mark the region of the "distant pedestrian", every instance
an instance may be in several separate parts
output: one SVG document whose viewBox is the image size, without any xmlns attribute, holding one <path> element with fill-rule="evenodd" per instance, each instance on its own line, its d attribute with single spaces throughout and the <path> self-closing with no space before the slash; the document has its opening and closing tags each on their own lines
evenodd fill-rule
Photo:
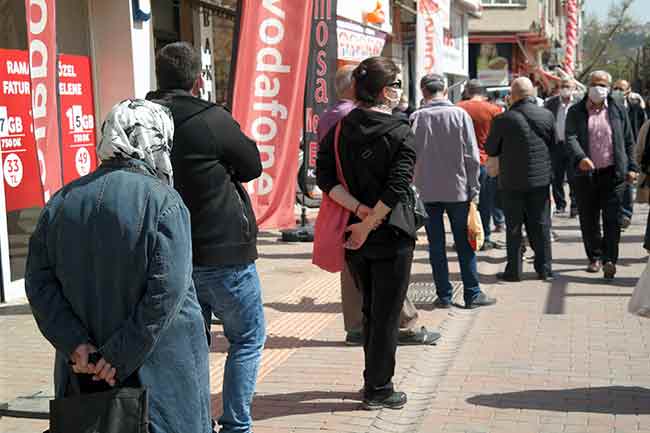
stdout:
<svg viewBox="0 0 650 433">
<path fill-rule="evenodd" d="M 561 81 L 559 95 L 550 98 L 546 101 L 545 106 L 554 115 L 557 138 L 557 144 L 552 155 L 553 177 L 552 191 L 556 207 L 555 211 L 557 215 L 563 215 L 566 213 L 567 203 L 565 192 L 565 180 L 568 181 L 570 196 L 570 218 L 575 218 L 578 214 L 574 183 L 575 169 L 569 160 L 569 153 L 567 147 L 565 133 L 566 119 L 569 108 L 577 102 L 574 98 L 576 85 L 572 79 L 566 78 Z"/>
<path fill-rule="evenodd" d="M 452 286 L 450 281 L 445 239 L 444 214 L 448 216 L 457 250 L 464 290 L 464 300 L 466 309 L 492 305 L 497 302 L 481 290 L 477 266 L 477 257 L 468 240 L 468 216 L 471 202 L 478 202 L 480 192 L 480 156 L 472 120 L 467 112 L 449 101 L 447 85 L 443 76 L 430 74 L 423 77 L 419 83 L 426 104 L 411 115 L 417 154 L 415 182 L 420 191 L 429 217 L 426 228 L 429 244 L 429 257 L 438 298 L 434 305 L 438 308 L 450 308 L 452 300 Z"/>
<path fill-rule="evenodd" d="M 552 277 L 550 194 L 549 188 L 552 176 L 551 156 L 556 144 L 555 120 L 548 110 L 538 107 L 532 82 L 528 78 L 522 77 L 513 81 L 511 88 L 511 97 L 512 105 L 509 111 L 495 120 L 486 144 L 487 153 L 491 156 L 498 156 L 500 161 L 499 186 L 506 218 L 508 263 L 504 272 L 497 275 L 500 279 L 507 281 L 521 281 L 523 272 L 522 247 L 522 226 L 526 226 L 526 231 L 530 245 L 535 253 L 535 261 L 534 265 L 538 278 L 545 281 Z"/>
<path fill-rule="evenodd" d="M 212 432 L 208 362 L 208 339 L 192 278 L 190 216 L 181 198 L 171 185 L 174 178 L 169 156 L 174 128 L 170 112 L 162 106 L 143 100 L 126 100 L 113 107 L 103 126 L 97 153 L 102 162 L 96 171 L 63 187 L 45 206 L 30 241 L 25 280 L 26 292 L 39 329 L 56 349 L 54 378 L 56 397 L 75 395 L 69 361 L 73 362 L 72 370 L 85 376 L 78 376 L 82 393 L 104 391 L 113 387 L 145 387 L 148 393 L 149 431 L 153 433 L 185 432 L 192 433 Z M 102 359 L 96 364 L 89 364 L 89 354 L 98 352 Z"/>
<path fill-rule="evenodd" d="M 390 59 L 374 57 L 363 61 L 354 71 L 355 93 L 359 106 L 339 123 L 340 128 L 331 128 L 320 144 L 317 163 L 317 178 L 319 187 L 333 200 L 352 212 L 349 238 L 347 242 L 346 263 L 357 285 L 363 292 L 364 327 L 363 332 L 365 360 L 363 405 L 367 409 L 402 408 L 407 400 L 406 393 L 394 391 L 393 380 L 400 313 L 408 289 L 415 242 L 413 237 L 389 225 L 384 219 L 396 205 L 407 197 L 415 162 L 415 153 L 412 134 L 407 121 L 393 116 L 392 111 L 400 101 L 402 83 L 399 69 Z M 345 189 L 337 173 L 337 158 L 334 146 L 337 141 L 342 175 L 349 189 Z"/>
<path fill-rule="evenodd" d="M 258 229 L 249 197 L 242 183 L 253 181 L 263 172 L 257 144 L 246 136 L 227 110 L 217 105 L 200 99 L 198 95 L 202 85 L 200 53 L 188 43 L 173 43 L 161 48 L 156 59 L 156 74 L 159 86 L 159 91 L 150 93 L 148 97 L 170 108 L 175 122 L 174 147 L 172 151 L 172 161 L 176 177 L 174 185 L 189 208 L 192 220 L 193 274 L 206 325 L 210 327 L 212 314 L 222 320 L 224 332 L 229 344 L 223 382 L 223 414 L 219 419 L 222 433 L 250 432 L 252 421 L 250 409 L 256 385 L 256 380 L 265 339 L 265 323 L 260 282 L 255 263 L 258 256 L 256 243 Z"/>
<path fill-rule="evenodd" d="M 362 311 L 363 299 L 361 290 L 357 287 L 346 263 L 341 274 L 341 292 L 342 310 L 346 335 L 345 344 L 350 345 L 363 345 L 363 340 L 362 330 L 363 326 L 363 315 Z M 356 106 L 353 73 L 356 66 L 346 65 L 338 70 L 335 78 L 336 90 L 338 101 L 324 112 L 319 121 L 319 127 L 318 131 L 319 141 L 323 139 L 337 123 L 348 115 Z M 407 296 L 404 302 L 400 315 L 399 325 L 400 329 L 398 344 L 407 345 L 432 345 L 440 338 L 440 333 L 429 331 L 423 326 L 418 327 L 419 312 Z M 360 204 L 358 214 L 367 214 L 371 210 L 366 206 Z M 403 97 L 400 104 L 404 102 Z"/>
<path fill-rule="evenodd" d="M 495 105 L 487 101 L 484 89 L 479 80 L 470 80 L 464 91 L 469 98 L 468 100 L 459 102 L 457 105 L 467 111 L 472 120 L 480 155 L 480 192 L 479 209 L 485 234 L 485 241 L 482 250 L 488 250 L 500 246 L 495 242 L 491 240 L 491 227 L 494 210 L 496 205 L 497 182 L 496 178 L 488 176 L 487 163 L 488 157 L 485 147 L 485 143 L 489 134 L 492 123 L 495 118 L 502 113 L 501 109 Z"/>
<path fill-rule="evenodd" d="M 625 80 L 619 80 L 613 85 L 612 92 L 612 96 L 616 102 L 623 105 L 627 112 L 635 145 L 639 137 L 639 133 L 641 128 L 647 119 L 645 108 L 645 103 L 640 95 L 633 93 L 629 82 Z M 634 210 L 634 186 L 630 183 L 626 183 L 624 189 L 622 203 L 621 228 L 624 230 L 630 226 Z"/>
<path fill-rule="evenodd" d="M 634 156 L 634 137 L 625 107 L 617 103 L 610 94 L 611 75 L 603 70 L 590 73 L 588 95 L 570 109 L 567 117 L 566 136 L 572 162 L 578 169 L 575 182 L 583 241 L 589 262 L 587 272 L 598 273 L 603 268 L 605 278 L 611 279 L 615 276 L 619 250 L 621 227 L 619 216 L 626 181 L 631 182 L 636 180 L 638 169 Z M 601 232 L 601 214 L 603 225 Z"/>
</svg>

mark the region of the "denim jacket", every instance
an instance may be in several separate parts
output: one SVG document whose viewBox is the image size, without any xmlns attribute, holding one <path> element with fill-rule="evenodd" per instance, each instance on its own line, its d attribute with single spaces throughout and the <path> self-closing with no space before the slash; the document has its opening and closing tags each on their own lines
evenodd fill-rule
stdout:
<svg viewBox="0 0 650 433">
<path fill-rule="evenodd" d="M 206 331 L 192 279 L 192 262 L 189 212 L 177 192 L 146 172 L 146 166 L 138 162 L 108 162 L 99 167 L 97 171 L 66 186 L 51 199 L 43 210 L 36 230 L 31 238 L 26 273 L 26 292 L 40 330 L 56 349 L 55 387 L 58 398 L 66 394 L 71 370 L 67 363 L 69 356 L 79 344 L 89 342 L 95 345 L 106 360 L 116 368 L 118 383 L 134 376 L 148 390 L 149 400 L 150 432 L 154 433 L 173 432 L 206 433 L 211 431 L 209 391 L 208 350 Z"/>
</svg>

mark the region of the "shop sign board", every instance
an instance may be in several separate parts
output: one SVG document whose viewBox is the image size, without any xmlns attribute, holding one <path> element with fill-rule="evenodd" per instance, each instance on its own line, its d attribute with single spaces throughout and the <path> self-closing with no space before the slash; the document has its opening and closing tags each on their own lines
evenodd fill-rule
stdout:
<svg viewBox="0 0 650 433">
<path fill-rule="evenodd" d="M 337 8 L 336 8 L 338 16 L 370 27 L 381 31 L 390 34 L 392 33 L 391 9 L 390 0 L 343 0 L 338 2 Z"/>
<path fill-rule="evenodd" d="M 43 189 L 39 181 L 40 175 L 31 115 L 31 87 L 28 52 L 26 51 L 0 49 L 0 141 L 2 156 L 2 171 L 5 187 L 6 210 L 11 211 L 43 205 Z"/>
<path fill-rule="evenodd" d="M 259 226 L 263 228 L 290 228 L 295 226 L 294 211 L 299 148 L 304 120 L 305 85 L 297 85 L 306 82 L 309 54 L 312 14 L 312 1 L 290 2 L 280 2 L 265 0 L 243 0 L 241 14 L 241 34 L 239 43 L 234 93 L 238 96 L 233 100 L 233 114 L 245 133 L 256 141 L 262 158 L 263 174 L 247 186 Z"/>
<path fill-rule="evenodd" d="M 484 86 L 505 86 L 509 85 L 509 59 L 499 55 L 497 45 L 492 43 L 482 43 L 480 46 L 480 52 L 477 61 L 477 77 Z"/>
<path fill-rule="evenodd" d="M 40 169 L 40 176 L 43 187 L 44 200 L 47 201 L 62 185 L 61 156 L 59 141 L 58 108 L 57 103 L 57 61 L 55 0 L 25 0 L 28 38 L 32 104 L 32 118 Z"/>
<path fill-rule="evenodd" d="M 444 73 L 466 76 L 468 75 L 468 42 L 466 29 L 467 25 L 465 14 L 453 8 L 450 15 L 450 26 L 443 28 L 442 65 Z"/>
<path fill-rule="evenodd" d="M 419 0 L 417 13 L 416 62 L 416 68 L 417 76 L 421 77 L 427 74 L 433 73 L 444 74 L 444 64 L 442 56 L 444 31 L 442 22 L 441 1 L 450 1 L 448 0 Z M 417 94 L 417 100 L 421 100 L 421 95 L 418 87 L 416 90 Z"/>
<path fill-rule="evenodd" d="M 338 50 L 338 60 L 349 62 L 360 62 L 369 57 L 380 56 L 385 44 L 386 35 L 367 27 L 341 20 L 339 20 L 337 24 Z"/>
<path fill-rule="evenodd" d="M 68 183 L 93 171 L 96 166 L 96 138 L 93 93 L 90 58 L 85 56 L 77 56 L 61 54 L 59 58 L 59 86 L 61 123 L 63 173 L 64 183 Z"/>
</svg>

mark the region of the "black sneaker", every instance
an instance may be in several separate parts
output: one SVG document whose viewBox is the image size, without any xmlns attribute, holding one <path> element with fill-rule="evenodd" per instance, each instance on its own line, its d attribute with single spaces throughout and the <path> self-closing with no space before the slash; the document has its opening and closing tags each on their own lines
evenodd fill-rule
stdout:
<svg viewBox="0 0 650 433">
<path fill-rule="evenodd" d="M 427 330 L 423 325 L 419 330 L 412 330 L 400 331 L 398 339 L 398 345 L 404 346 L 409 345 L 433 345 L 441 338 L 441 334 L 437 332 Z"/>
<path fill-rule="evenodd" d="M 501 272 L 496 274 L 497 279 L 502 281 L 509 282 L 521 282 L 521 278 L 504 272 Z"/>
<path fill-rule="evenodd" d="M 363 336 L 361 332 L 359 331 L 352 331 L 347 333 L 345 341 L 345 344 L 349 346 L 358 346 L 363 345 Z"/>
<path fill-rule="evenodd" d="M 620 223 L 621 225 L 621 230 L 625 231 L 626 230 L 629 228 L 632 222 L 631 218 L 627 216 L 623 216 Z"/>
<path fill-rule="evenodd" d="M 401 392 L 394 391 L 393 393 L 384 398 L 371 398 L 365 397 L 362 404 L 362 408 L 366 410 L 379 410 L 384 408 L 397 410 L 403 408 L 407 402 L 407 397 L 405 393 Z"/>
<path fill-rule="evenodd" d="M 452 305 L 451 306 L 451 302 L 444 301 L 438 298 L 433 302 L 433 306 L 437 309 L 450 309 Z"/>
<path fill-rule="evenodd" d="M 604 278 L 608 280 L 610 280 L 614 279 L 617 269 L 616 271 L 616 266 L 613 262 L 609 261 L 603 265 Z"/>
<path fill-rule="evenodd" d="M 549 282 L 553 281 L 554 277 L 554 274 L 551 272 L 545 272 L 541 273 L 538 273 L 537 275 L 539 280 L 545 282 Z"/>
<path fill-rule="evenodd" d="M 497 303 L 497 300 L 494 298 L 490 298 L 486 293 L 482 292 L 470 303 L 466 303 L 465 309 L 475 309 L 480 307 L 491 306 Z"/>
<path fill-rule="evenodd" d="M 565 215 L 566 213 L 566 209 L 564 208 L 557 208 L 555 211 L 555 215 L 558 216 Z"/>
</svg>

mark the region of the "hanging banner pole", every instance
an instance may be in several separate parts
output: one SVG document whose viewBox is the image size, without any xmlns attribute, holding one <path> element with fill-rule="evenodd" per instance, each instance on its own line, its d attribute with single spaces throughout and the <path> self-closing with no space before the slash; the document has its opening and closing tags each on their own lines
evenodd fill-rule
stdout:
<svg viewBox="0 0 650 433">
<path fill-rule="evenodd" d="M 233 116 L 240 124 L 244 132 L 255 140 L 261 153 L 263 172 L 259 178 L 248 184 L 248 189 L 259 226 L 266 229 L 284 229 L 296 226 L 294 212 L 299 149 L 304 117 L 304 96 L 310 38 L 312 1 L 264 0 L 246 0 L 242 2 L 241 35 L 239 41 L 233 105 Z"/>
<path fill-rule="evenodd" d="M 61 188 L 62 184 L 61 152 L 59 142 L 58 110 L 57 103 L 57 60 L 55 0 L 25 0 L 28 35 L 32 104 L 33 131 L 36 142 L 44 201 L 47 202 L 52 195 Z"/>
</svg>

